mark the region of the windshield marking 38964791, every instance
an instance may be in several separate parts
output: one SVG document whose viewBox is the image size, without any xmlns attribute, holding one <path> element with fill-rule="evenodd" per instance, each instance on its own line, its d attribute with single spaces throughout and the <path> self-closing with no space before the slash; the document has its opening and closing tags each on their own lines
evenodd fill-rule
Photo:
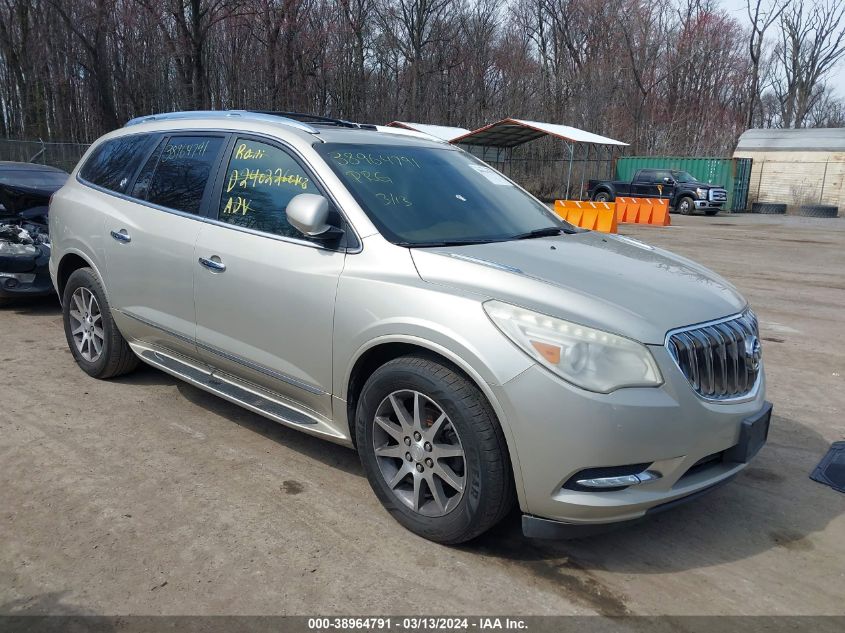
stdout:
<svg viewBox="0 0 845 633">
<path fill-rule="evenodd" d="M 557 234 L 571 228 L 541 203 L 496 171 L 469 155 L 454 148 L 418 146 L 385 146 L 327 143 L 316 148 L 350 191 L 383 235 L 395 244 L 416 247 L 481 243 Z"/>
</svg>

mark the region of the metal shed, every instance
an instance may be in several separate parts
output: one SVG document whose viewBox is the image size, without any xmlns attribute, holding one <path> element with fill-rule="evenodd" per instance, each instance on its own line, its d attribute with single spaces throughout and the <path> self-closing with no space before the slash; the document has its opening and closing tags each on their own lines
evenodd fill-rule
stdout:
<svg viewBox="0 0 845 633">
<path fill-rule="evenodd" d="M 749 129 L 740 136 L 733 158 L 752 158 L 752 167 L 749 191 L 749 202 L 778 202 L 793 205 L 823 203 L 845 208 L 845 128 L 814 128 L 810 129 Z"/>
<path fill-rule="evenodd" d="M 617 140 L 565 125 L 510 118 L 506 118 L 455 138 L 450 142 L 460 145 L 509 175 L 538 196 L 552 198 L 580 198 L 588 178 L 612 178 L 613 161 L 619 150 L 629 144 Z M 543 154 L 518 153 L 514 156 L 514 149 L 544 138 L 563 141 L 564 149 L 562 153 L 550 145 Z M 548 183 L 531 185 L 544 171 L 554 180 L 554 186 L 549 188 Z M 579 189 L 574 190 L 575 183 L 580 183 Z"/>
</svg>

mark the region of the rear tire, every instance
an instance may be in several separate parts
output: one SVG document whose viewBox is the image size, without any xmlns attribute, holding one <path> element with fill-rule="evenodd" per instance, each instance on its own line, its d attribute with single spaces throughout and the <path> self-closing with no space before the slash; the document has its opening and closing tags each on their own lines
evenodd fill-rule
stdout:
<svg viewBox="0 0 845 633">
<path fill-rule="evenodd" d="M 690 197 L 684 197 L 679 201 L 677 209 L 680 214 L 685 215 L 692 215 L 695 210 L 695 205 L 694 200 Z"/>
<path fill-rule="evenodd" d="M 113 319 L 101 282 L 91 268 L 80 268 L 71 274 L 65 286 L 63 294 L 63 321 L 67 342 L 75 360 L 82 370 L 94 378 L 105 379 L 116 377 L 133 371 L 139 365 L 139 360 L 119 331 Z"/>
<path fill-rule="evenodd" d="M 613 201 L 613 197 L 610 192 L 604 191 L 600 191 L 595 193 L 593 197 L 593 201 L 602 202 L 608 202 Z"/>
<path fill-rule="evenodd" d="M 370 484 L 384 507 L 404 527 L 424 538 L 443 544 L 457 544 L 470 540 L 494 526 L 511 510 L 515 495 L 508 452 L 502 430 L 490 405 L 474 383 L 445 362 L 421 355 L 409 355 L 392 360 L 375 371 L 363 386 L 356 412 L 356 433 L 359 454 Z"/>
</svg>

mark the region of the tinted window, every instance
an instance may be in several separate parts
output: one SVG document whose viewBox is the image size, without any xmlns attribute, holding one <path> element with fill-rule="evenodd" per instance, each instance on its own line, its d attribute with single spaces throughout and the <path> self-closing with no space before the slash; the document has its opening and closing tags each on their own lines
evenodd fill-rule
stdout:
<svg viewBox="0 0 845 633">
<path fill-rule="evenodd" d="M 561 229 L 567 227 L 544 205 L 485 164 L 458 150 L 446 147 L 423 146 L 338 144 L 327 143 L 315 145 L 316 149 L 344 183 L 385 237 L 393 242 L 406 245 L 419 246 L 467 241 L 504 241 L 540 229 Z"/>
<path fill-rule="evenodd" d="M 125 192 L 131 178 L 151 140 L 151 135 L 132 135 L 110 140 L 105 142 L 96 148 L 79 172 L 80 177 L 91 183 L 116 192 Z"/>
<path fill-rule="evenodd" d="M 683 171 L 671 171 L 672 174 L 678 182 L 691 182 L 693 183 L 698 182 L 696 178 L 691 175 L 687 172 Z"/>
<path fill-rule="evenodd" d="M 653 170 L 640 170 L 636 176 L 635 179 L 636 182 L 652 182 L 655 174 Z"/>
<path fill-rule="evenodd" d="M 210 174 L 224 142 L 222 137 L 188 136 L 170 137 L 155 151 L 139 175 L 137 184 L 133 189 L 134 196 L 168 208 L 195 214 L 199 214 L 203 195 Z"/>
<path fill-rule="evenodd" d="M 659 171 L 655 172 L 655 179 L 654 177 L 655 182 L 663 183 L 664 179 L 668 178 L 674 180 L 670 171 L 666 170 L 664 171 Z"/>
<path fill-rule="evenodd" d="M 224 179 L 218 218 L 224 222 L 260 231 L 284 236 L 302 238 L 302 234 L 288 223 L 285 210 L 291 199 L 300 193 L 318 193 L 312 181 L 298 162 L 286 152 L 274 146 L 252 140 L 238 139 L 233 149 Z"/>
</svg>

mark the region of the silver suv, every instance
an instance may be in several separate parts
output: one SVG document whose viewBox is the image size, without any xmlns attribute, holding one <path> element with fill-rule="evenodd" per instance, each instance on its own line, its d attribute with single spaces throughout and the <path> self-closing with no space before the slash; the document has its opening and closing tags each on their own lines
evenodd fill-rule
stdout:
<svg viewBox="0 0 845 633">
<path fill-rule="evenodd" d="M 755 316 L 734 286 L 693 262 L 628 238 L 575 229 L 506 177 L 460 149 L 419 134 L 316 118 L 309 122 L 274 114 L 235 111 L 174 113 L 138 119 L 96 141 L 50 204 L 51 277 L 62 301 L 66 338 L 78 365 L 92 377 L 109 378 L 131 371 L 141 361 L 280 423 L 356 449 L 380 503 L 404 526 L 425 538 L 454 545 L 483 533 L 519 503 L 525 534 L 536 537 L 579 535 L 667 508 L 725 482 L 741 471 L 766 440 L 770 416 Z"/>
</svg>

